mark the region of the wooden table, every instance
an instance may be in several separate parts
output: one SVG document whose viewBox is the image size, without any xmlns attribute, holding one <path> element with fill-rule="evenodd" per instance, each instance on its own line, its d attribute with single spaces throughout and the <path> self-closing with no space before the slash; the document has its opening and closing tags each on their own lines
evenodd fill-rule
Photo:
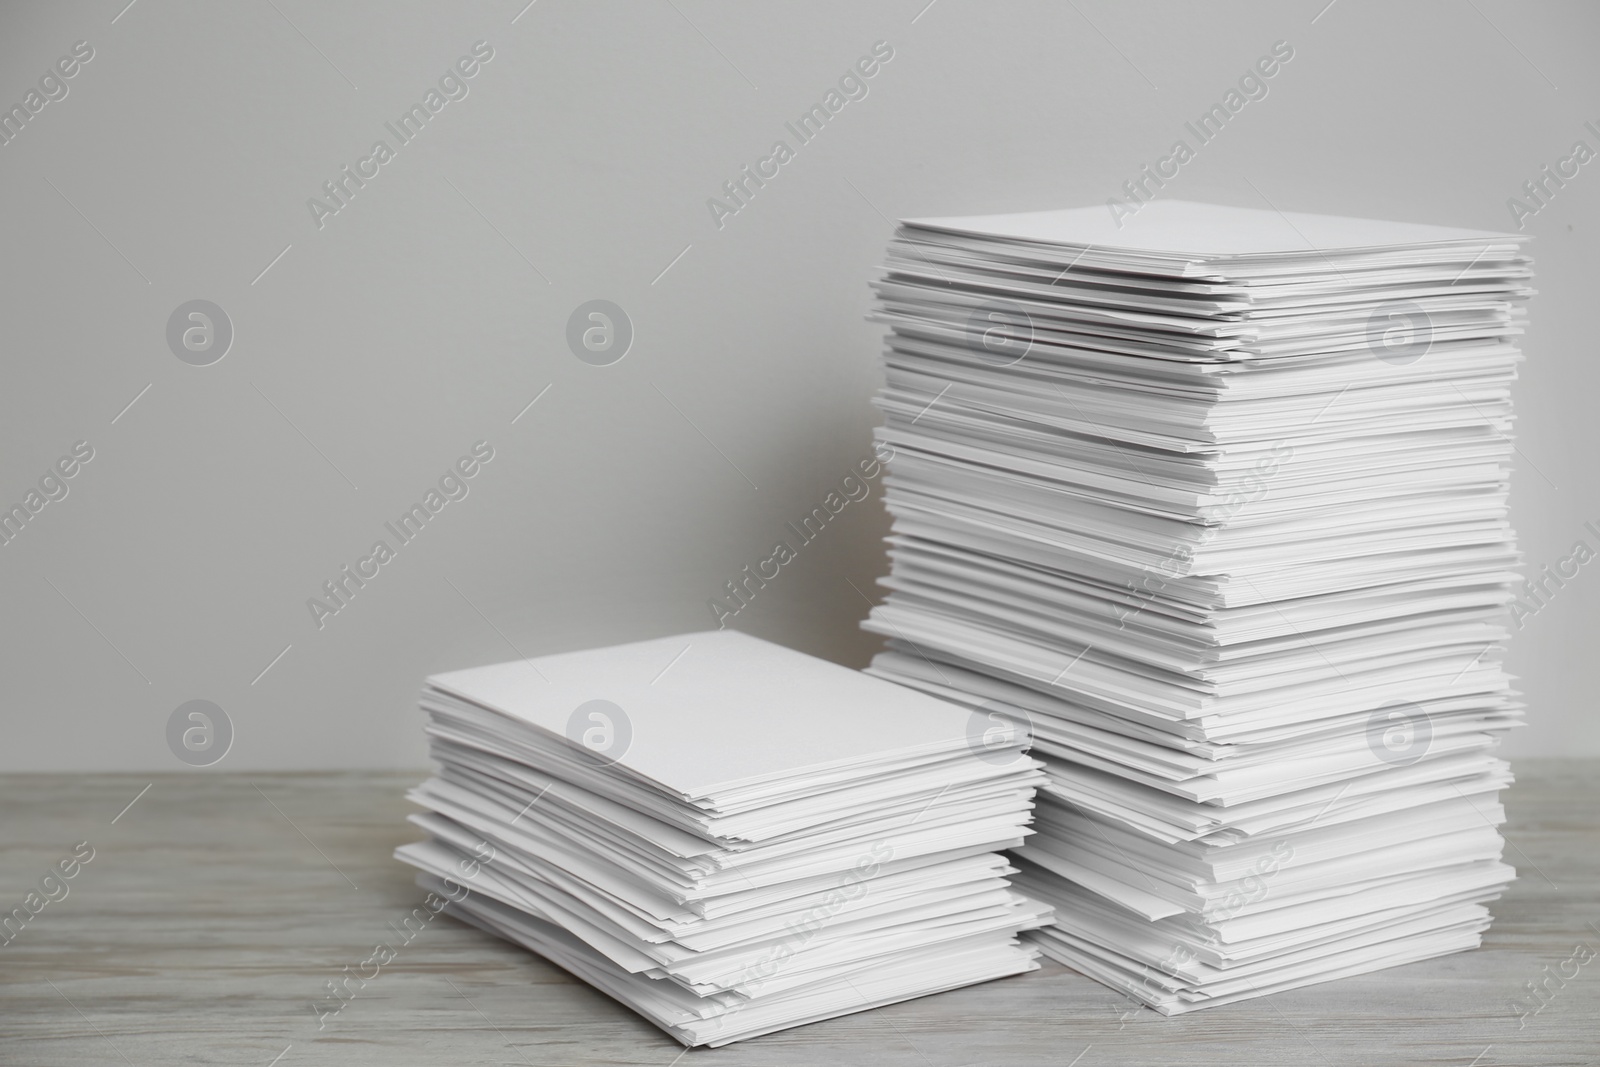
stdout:
<svg viewBox="0 0 1600 1067">
<path fill-rule="evenodd" d="M 1582 1065 L 1600 1064 L 1600 958 L 1579 967 L 1538 1014 L 1519 1019 L 1512 1006 L 1530 982 L 1561 970 L 1579 945 L 1600 952 L 1600 761 L 1526 761 L 1510 794 L 1507 860 L 1520 869 L 1481 950 L 1169 1020 L 1053 963 L 1038 972 L 793 1030 L 718 1050 L 684 1050 L 641 1019 L 542 960 L 445 917 L 426 926 L 321 1029 L 313 1005 L 347 966 L 357 971 L 423 896 L 390 851 L 414 837 L 402 792 L 422 774 L 17 776 L 0 780 L 0 910 L 9 911 L 78 842 L 89 841 L 94 856 L 0 953 L 0 1064 L 252 1065 L 567 1064 L 799 1064 L 952 1067 L 969 1064 L 1140 1065 Z"/>
</svg>

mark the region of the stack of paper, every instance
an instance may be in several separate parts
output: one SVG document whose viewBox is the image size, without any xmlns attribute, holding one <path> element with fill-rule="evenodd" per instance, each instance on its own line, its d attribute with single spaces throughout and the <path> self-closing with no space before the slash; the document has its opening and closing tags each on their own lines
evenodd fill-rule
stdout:
<svg viewBox="0 0 1600 1067">
<path fill-rule="evenodd" d="M 890 249 L 877 315 L 889 325 L 881 438 L 895 450 L 884 497 L 892 514 L 890 594 L 865 625 L 891 639 L 871 673 L 992 712 L 1029 720 L 1048 776 L 1017 886 L 1056 907 L 1057 925 L 1036 935 L 1046 953 L 1169 1014 L 1476 946 L 1512 869 L 1501 863 L 1499 790 L 1512 779 L 1491 749 L 1521 715 L 1499 657 L 1517 557 L 1507 519 L 1514 343 L 1531 273 L 1515 235 L 1156 201 L 1119 225 L 1101 208 L 903 222 Z"/>
<path fill-rule="evenodd" d="M 421 700 L 439 773 L 409 794 L 428 813 L 411 816 L 432 840 L 400 847 L 396 857 L 423 870 L 418 883 L 451 900 L 446 909 L 489 932 L 532 949 L 619 1000 L 689 1046 L 727 1042 L 1037 968 L 1037 951 L 1016 936 L 1047 921 L 1049 909 L 1008 889 L 1013 867 L 996 851 L 1022 844 L 1041 765 L 1023 753 L 1026 736 L 979 721 L 967 709 L 735 632 L 710 632 L 458 671 L 431 677 Z"/>
</svg>

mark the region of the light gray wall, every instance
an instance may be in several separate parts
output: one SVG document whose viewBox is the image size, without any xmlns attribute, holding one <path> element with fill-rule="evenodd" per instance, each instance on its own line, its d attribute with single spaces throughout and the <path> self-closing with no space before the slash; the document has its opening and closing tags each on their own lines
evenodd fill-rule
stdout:
<svg viewBox="0 0 1600 1067">
<path fill-rule="evenodd" d="M 9 107 L 81 39 L 95 55 L 0 153 L 5 347 L 0 503 L 12 504 L 79 440 L 95 455 L 0 554 L 4 695 L 0 769 L 179 769 L 164 733 L 175 707 L 200 698 L 225 708 L 237 735 L 220 769 L 416 765 L 425 759 L 413 697 L 426 672 L 709 626 L 708 600 L 868 454 L 879 329 L 865 322 L 869 279 L 896 217 L 1101 204 L 1281 39 L 1295 57 L 1167 190 L 1186 199 L 1505 229 L 1518 187 L 1600 125 L 1599 9 L 1590 4 L 1365 2 L 1223 4 L 863 2 L 737 4 L 684 0 L 589 4 L 555 0 L 420 4 L 99 0 L 0 7 L 0 104 Z M 1561 559 L 1600 511 L 1593 431 L 1600 163 L 1593 163 L 1528 221 L 1539 272 L 1523 379 L 1514 518 L 1533 567 Z M 877 493 L 849 508 L 733 622 L 740 628 L 857 666 L 876 645 L 855 628 L 884 564 Z M 1584 570 L 1518 633 L 1511 656 L 1533 710 L 1511 753 L 1600 753 L 1594 702 L 1599 575 Z M 495 450 L 469 487 L 319 631 L 305 603 L 480 439 Z M 719 230 L 706 201 L 775 141 L 879 40 L 894 51 L 856 99 Z M 624 307 L 637 335 L 620 363 L 591 367 L 567 349 L 568 315 L 597 297 Z M 194 298 L 219 304 L 237 334 L 225 359 L 203 368 L 180 362 L 166 342 L 168 316 Z M 414 142 L 401 147 L 385 129 L 480 39 L 495 53 Z M 306 201 L 382 137 L 396 157 L 319 229 Z"/>
</svg>

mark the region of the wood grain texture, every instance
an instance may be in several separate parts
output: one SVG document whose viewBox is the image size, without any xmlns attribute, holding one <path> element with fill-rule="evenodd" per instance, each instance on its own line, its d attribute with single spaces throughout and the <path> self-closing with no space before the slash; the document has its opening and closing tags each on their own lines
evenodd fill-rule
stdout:
<svg viewBox="0 0 1600 1067">
<path fill-rule="evenodd" d="M 162 777 L 113 823 L 151 777 L 16 776 L 0 780 L 0 912 L 19 905 L 35 881 L 84 839 L 96 850 L 62 900 L 48 904 L 0 954 L 0 1062 L 7 1065 L 174 1064 L 309 1065 L 618 1064 L 670 1067 L 684 1051 L 655 1028 L 543 960 L 444 917 L 428 925 L 321 1030 L 312 1005 L 346 966 L 357 967 L 423 897 L 390 850 L 415 837 L 401 792 L 421 774 L 236 775 L 197 773 Z M 1173 1019 L 1164 1018 L 1061 966 L 721 1048 L 687 1052 L 683 1064 L 953 1066 L 975 1064 L 1096 1067 L 1115 1064 L 1272 1065 L 1593 1065 L 1600 1061 L 1600 958 L 1582 967 L 1539 1013 L 1518 1021 L 1511 1002 L 1581 944 L 1600 951 L 1600 761 L 1526 761 L 1509 793 L 1508 861 L 1520 869 L 1481 950 Z"/>
</svg>

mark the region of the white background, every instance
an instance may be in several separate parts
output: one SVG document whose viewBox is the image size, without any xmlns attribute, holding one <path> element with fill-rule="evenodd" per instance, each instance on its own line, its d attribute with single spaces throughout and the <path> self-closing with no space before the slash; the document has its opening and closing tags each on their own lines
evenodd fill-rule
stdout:
<svg viewBox="0 0 1600 1067">
<path fill-rule="evenodd" d="M 425 4 L 111 1 L 0 8 L 0 104 L 9 107 L 80 38 L 94 57 L 1 153 L 5 390 L 0 396 L 0 503 L 13 504 L 74 441 L 89 440 L 96 456 L 0 555 L 4 691 L 0 770 L 182 769 L 164 741 L 168 715 L 198 697 L 225 708 L 237 737 L 220 769 L 418 765 L 425 759 L 414 695 L 427 672 L 710 626 L 707 602 L 868 455 L 880 328 L 865 322 L 869 279 L 897 217 L 1103 204 L 1282 39 L 1295 56 L 1170 185 L 1165 196 L 1507 230 L 1507 198 L 1600 123 L 1600 9 L 1582 3 L 1101 3 L 711 3 L 706 0 Z M 1528 222 L 1538 271 L 1523 373 L 1513 514 L 1531 570 L 1564 557 L 1600 510 L 1592 431 L 1600 163 L 1591 163 Z M 877 645 L 855 628 L 886 566 L 876 485 L 733 620 L 736 627 L 857 666 Z M 1530 726 L 1509 743 L 1512 755 L 1600 753 L 1594 691 L 1599 576 L 1585 569 L 1516 635 L 1510 661 L 1531 703 Z M 319 631 L 305 603 L 480 438 L 496 457 L 399 557 Z M 376 139 L 479 39 L 496 50 L 469 88 L 319 231 L 305 202 Z M 809 145 L 719 231 L 705 201 L 774 142 L 880 39 L 895 55 Z M 603 369 L 578 361 L 563 338 L 573 308 L 598 297 L 626 308 L 637 336 L 625 360 Z M 237 330 L 227 358 L 202 369 L 179 362 L 164 340 L 168 315 L 195 297 L 217 302 Z"/>
</svg>

